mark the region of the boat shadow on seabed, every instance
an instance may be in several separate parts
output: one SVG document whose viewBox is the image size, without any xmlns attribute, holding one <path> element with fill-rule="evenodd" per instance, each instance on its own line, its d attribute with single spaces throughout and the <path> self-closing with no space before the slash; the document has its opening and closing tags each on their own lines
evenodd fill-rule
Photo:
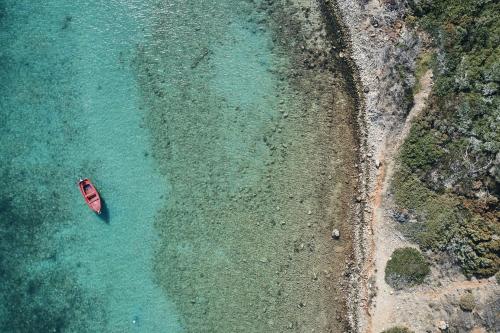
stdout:
<svg viewBox="0 0 500 333">
<path fill-rule="evenodd" d="M 108 208 L 106 204 L 106 202 L 102 195 L 100 195 L 101 203 L 101 212 L 102 213 L 98 214 L 99 219 L 100 219 L 107 224 L 110 224 L 110 216 Z"/>
</svg>

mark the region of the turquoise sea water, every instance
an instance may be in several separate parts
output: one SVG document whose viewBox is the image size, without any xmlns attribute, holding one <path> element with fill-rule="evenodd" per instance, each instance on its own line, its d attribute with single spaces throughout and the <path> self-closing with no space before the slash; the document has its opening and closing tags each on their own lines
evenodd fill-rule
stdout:
<svg viewBox="0 0 500 333">
<path fill-rule="evenodd" d="M 339 93 L 329 93 L 325 103 L 311 87 L 303 95 L 290 85 L 284 73 L 295 69 L 270 26 L 276 12 L 254 1 L 238 0 L 202 1 L 110 0 L 66 1 L 60 0 L 36 1 L 0 0 L 0 228 L 0 332 L 275 332 L 292 328 L 299 331 L 328 330 L 339 325 L 333 318 L 339 298 L 332 286 L 342 273 L 338 268 L 345 250 L 343 240 L 332 246 L 329 235 L 332 227 L 340 228 L 342 222 L 335 215 L 337 189 L 336 152 L 331 142 L 332 131 L 322 107 L 335 104 L 341 110 L 344 99 Z M 94 215 L 83 202 L 76 184 L 78 177 L 88 177 L 96 184 L 106 204 L 102 216 Z M 306 78 L 302 80 L 310 87 L 316 84 Z"/>
<path fill-rule="evenodd" d="M 175 308 L 156 284 L 151 269 L 152 254 L 157 237 L 153 229 L 153 219 L 162 199 L 168 196 L 168 182 L 156 171 L 149 153 L 148 131 L 142 128 L 138 89 L 130 61 L 135 55 L 136 43 L 144 39 L 148 26 L 146 18 L 150 9 L 144 1 L 43 1 L 2 1 L 0 11 L 0 43 L 2 142 L 3 196 L 11 204 L 3 210 L 2 226 L 8 223 L 10 233 L 21 234 L 14 239 L 2 238 L 2 258 L 4 271 L 16 264 L 18 272 L 6 272 L 8 282 L 3 291 L 8 297 L 2 300 L 1 332 L 91 331 L 96 332 L 174 332 L 180 330 Z M 101 191 L 107 207 L 104 218 L 92 214 L 82 201 L 76 186 L 77 177 L 89 177 Z M 12 215 L 22 215 L 27 225 L 21 225 Z M 31 219 L 38 220 L 36 229 Z"/>
</svg>

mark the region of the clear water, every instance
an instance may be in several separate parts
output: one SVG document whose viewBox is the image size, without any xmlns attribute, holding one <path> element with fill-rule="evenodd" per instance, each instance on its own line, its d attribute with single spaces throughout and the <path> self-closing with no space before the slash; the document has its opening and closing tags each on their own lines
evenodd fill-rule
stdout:
<svg viewBox="0 0 500 333">
<path fill-rule="evenodd" d="M 307 97 L 294 90 L 280 73 L 291 66 L 290 58 L 274 44 L 275 36 L 265 21 L 271 19 L 254 2 L 241 0 L 201 1 L 110 0 L 67 1 L 61 0 L 38 1 L 0 0 L 0 151 L 2 179 L 0 185 L 0 279 L 0 332 L 250 332 L 279 331 L 292 327 L 301 331 L 337 327 L 332 318 L 339 295 L 329 288 L 341 274 L 337 267 L 346 247 L 342 241 L 332 248 L 329 232 L 343 222 L 334 216 L 335 198 L 338 194 L 335 152 L 317 93 Z M 75 184 L 78 177 L 89 177 L 99 189 L 107 207 L 100 217 L 86 207 Z M 344 101 L 341 90 L 332 97 Z"/>
<path fill-rule="evenodd" d="M 30 244 L 34 251 L 45 247 L 50 259 L 25 254 L 19 278 L 24 279 L 29 290 L 29 280 L 43 274 L 41 285 L 32 294 L 40 297 L 40 307 L 48 307 L 53 302 L 60 303 L 71 302 L 72 295 L 65 295 L 59 289 L 72 288 L 91 298 L 84 309 L 67 309 L 74 317 L 61 318 L 63 314 L 54 313 L 46 328 L 59 331 L 140 332 L 173 332 L 181 330 L 174 306 L 155 283 L 151 268 L 153 251 L 157 238 L 153 226 L 154 215 L 161 205 L 162 198 L 168 197 L 168 183 L 155 169 L 149 150 L 149 132 L 142 127 L 139 96 L 135 75 L 130 65 L 135 53 L 136 44 L 144 39 L 148 25 L 145 17 L 150 9 L 143 1 L 43 1 L 2 1 L 1 32 L 2 109 L 2 160 L 10 173 L 24 172 L 22 183 L 6 195 L 13 196 L 13 210 L 22 210 L 26 216 L 40 215 L 43 227 L 30 236 L 38 239 Z M 82 201 L 76 185 L 77 177 L 89 177 L 101 191 L 107 207 L 104 218 L 92 214 Z M 2 331 L 42 331 L 35 322 L 22 324 L 21 311 L 36 311 L 26 304 L 27 309 L 3 302 Z M 50 284 L 44 276 L 51 272 L 73 276 L 67 285 Z M 41 211 L 35 210 L 29 197 L 37 192 L 44 207 Z M 91 315 L 86 322 L 80 322 L 80 312 L 102 311 L 102 315 Z M 20 289 L 14 298 L 28 298 L 24 302 L 32 301 L 21 287 L 13 286 Z M 16 251 L 17 244 L 13 243 L 9 251 Z M 17 223 L 3 219 L 3 223 Z"/>
</svg>

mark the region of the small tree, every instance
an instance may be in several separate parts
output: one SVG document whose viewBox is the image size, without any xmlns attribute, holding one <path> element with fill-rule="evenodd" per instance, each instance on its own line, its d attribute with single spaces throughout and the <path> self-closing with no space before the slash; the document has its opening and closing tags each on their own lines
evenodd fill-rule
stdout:
<svg viewBox="0 0 500 333">
<path fill-rule="evenodd" d="M 463 295 L 462 295 L 459 301 L 459 305 L 462 310 L 467 312 L 471 312 L 476 306 L 476 302 L 474 297 L 471 292 L 467 292 Z"/>
<path fill-rule="evenodd" d="M 400 289 L 417 285 L 422 283 L 430 271 L 429 265 L 419 250 L 409 247 L 397 249 L 393 252 L 391 259 L 387 263 L 385 270 L 385 281 L 391 286 L 396 289 Z"/>
</svg>

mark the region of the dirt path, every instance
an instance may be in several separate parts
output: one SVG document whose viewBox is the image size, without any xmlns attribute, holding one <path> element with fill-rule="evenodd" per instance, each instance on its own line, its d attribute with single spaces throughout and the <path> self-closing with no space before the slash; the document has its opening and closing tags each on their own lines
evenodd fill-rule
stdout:
<svg viewBox="0 0 500 333">
<path fill-rule="evenodd" d="M 480 279 L 482 280 L 468 281 L 470 280 L 460 281 L 455 281 L 450 283 L 445 287 L 441 287 L 436 289 L 424 290 L 417 292 L 419 296 L 425 299 L 437 299 L 457 291 L 458 290 L 475 290 L 495 285 L 495 281 L 488 279 Z"/>
<path fill-rule="evenodd" d="M 419 83 L 421 88 L 414 96 L 414 105 L 409 114 L 405 122 L 403 129 L 401 133 L 396 140 L 396 143 L 393 149 L 394 153 L 398 151 L 400 146 L 404 141 L 408 135 L 413 121 L 424 109 L 431 91 L 433 83 L 433 75 L 431 70 L 429 68 L 420 79 Z"/>
<path fill-rule="evenodd" d="M 371 202 L 373 209 L 370 224 L 373 236 L 371 240 L 371 251 L 368 256 L 366 271 L 368 272 L 368 281 L 374 281 L 374 285 L 367 285 L 367 298 L 372 293 L 377 292 L 366 309 L 369 319 L 365 332 L 378 332 L 394 324 L 395 311 L 399 305 L 397 298 L 393 296 L 394 290 L 384 281 L 384 271 L 386 263 L 395 249 L 406 246 L 413 246 L 394 230 L 392 220 L 386 218 L 385 213 L 388 206 L 387 199 L 387 193 L 394 170 L 394 158 L 400 146 L 409 133 L 412 121 L 424 110 L 432 85 L 432 73 L 429 69 L 420 79 L 421 90 L 414 96 L 414 105 L 407 118 L 400 134 L 382 144 L 383 148 L 377 157 L 380 164 L 377 176 L 376 185 L 371 197 Z"/>
</svg>

